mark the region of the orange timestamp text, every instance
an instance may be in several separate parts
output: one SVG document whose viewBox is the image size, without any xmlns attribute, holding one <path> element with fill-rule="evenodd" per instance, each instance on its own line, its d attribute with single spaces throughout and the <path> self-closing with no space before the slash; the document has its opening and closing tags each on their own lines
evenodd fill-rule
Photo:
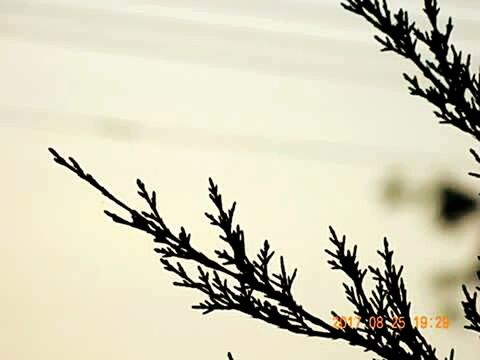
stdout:
<svg viewBox="0 0 480 360">
<path fill-rule="evenodd" d="M 448 317 L 443 315 L 437 316 L 415 315 L 412 320 L 406 320 L 403 316 L 388 318 L 383 317 L 385 316 L 371 316 L 367 318 L 362 318 L 358 316 L 334 316 L 332 326 L 338 329 L 366 327 L 372 329 L 380 329 L 386 327 L 401 330 L 408 326 L 425 329 L 427 328 L 438 329 L 447 329 L 450 324 Z M 407 321 L 411 321 L 408 324 Z"/>
</svg>

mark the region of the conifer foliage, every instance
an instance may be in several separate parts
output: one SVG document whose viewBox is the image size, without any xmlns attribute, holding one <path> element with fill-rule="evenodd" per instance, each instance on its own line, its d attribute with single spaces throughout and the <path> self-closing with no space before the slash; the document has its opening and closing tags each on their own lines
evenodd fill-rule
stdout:
<svg viewBox="0 0 480 360">
<path fill-rule="evenodd" d="M 166 224 L 157 205 L 156 192 L 148 190 L 142 180 L 137 180 L 137 192 L 146 204 L 146 210 L 135 209 L 121 200 L 83 169 L 74 158 L 61 156 L 54 148 L 48 148 L 55 162 L 84 181 L 125 212 L 125 216 L 106 210 L 105 214 L 114 222 L 136 229 L 152 237 L 163 268 L 176 277 L 175 286 L 194 289 L 203 294 L 204 300 L 192 307 L 206 314 L 222 311 L 236 311 L 296 334 L 334 340 L 341 340 L 375 354 L 386 360 L 442 360 L 412 321 L 411 304 L 408 300 L 406 286 L 402 277 L 403 267 L 393 264 L 393 251 L 385 237 L 382 250 L 377 251 L 383 262 L 382 268 L 360 266 L 357 256 L 357 246 L 348 247 L 345 235 L 339 236 L 333 228 L 329 227 L 331 247 L 325 250 L 330 258 L 328 262 L 332 269 L 342 271 L 348 280 L 343 285 L 347 301 L 352 305 L 357 322 L 346 321 L 333 309 L 331 319 L 322 319 L 304 308 L 296 298 L 293 291 L 298 269 L 290 271 L 283 255 L 275 261 L 275 253 L 267 239 L 254 257 L 247 256 L 247 243 L 244 232 L 234 219 L 236 202 L 226 207 L 216 183 L 209 178 L 209 197 L 215 209 L 215 213 L 205 213 L 206 218 L 219 232 L 219 244 L 214 257 L 209 256 L 195 245 L 190 233 L 182 226 L 177 233 Z M 422 87 L 416 75 L 403 74 L 411 94 L 422 98 L 434 106 L 434 113 L 442 123 L 450 124 L 480 140 L 480 105 L 479 74 L 472 74 L 470 68 L 470 55 L 465 56 L 449 42 L 453 27 L 450 17 L 443 31 L 438 21 L 439 7 L 436 0 L 424 0 L 424 10 L 431 28 L 425 31 L 418 28 L 404 8 L 392 13 L 386 1 L 348 0 L 341 4 L 348 11 L 361 16 L 384 35 L 374 37 L 383 46 L 382 51 L 395 53 L 414 63 L 429 85 Z M 463 285 L 464 299 L 462 304 L 467 322 L 465 328 L 480 334 L 480 311 L 478 301 L 480 290 L 480 271 L 478 271 L 479 285 L 472 290 Z M 417 44 L 423 44 L 430 53 L 431 59 L 424 58 L 418 50 Z M 367 275 L 372 277 L 375 285 L 373 289 L 367 289 L 364 281 Z M 480 156 L 471 148 L 472 155 L 480 164 Z M 187 263 L 196 265 L 196 272 L 186 268 Z M 444 359 L 454 360 L 454 349 Z M 232 353 L 227 353 L 228 360 L 234 360 Z M 470 175 L 480 177 L 476 172 Z"/>
<path fill-rule="evenodd" d="M 442 124 L 449 124 L 470 135 L 480 142 L 480 73 L 472 73 L 471 68 L 471 54 L 466 55 L 451 42 L 451 36 L 454 28 L 452 17 L 448 18 L 443 30 L 439 22 L 440 7 L 437 0 L 423 0 L 423 11 L 428 20 L 429 29 L 425 30 L 420 29 L 409 17 L 408 11 L 402 9 L 392 12 L 386 0 L 381 1 L 375 0 L 347 0 L 341 4 L 347 11 L 360 16 L 382 33 L 382 37 L 378 35 L 373 36 L 382 46 L 381 52 L 392 52 L 412 62 L 429 85 L 424 86 L 420 84 L 417 76 L 404 73 L 403 77 L 407 81 L 410 94 L 424 99 L 435 107 L 434 113 Z M 477 299 L 480 293 L 480 285 L 470 292 L 464 284 L 463 289 L 465 299 L 462 303 L 466 319 L 470 322 L 464 327 L 480 333 L 480 307 L 477 303 Z M 422 44 L 430 58 L 422 56 L 417 45 Z M 480 157 L 474 149 L 469 149 L 477 163 L 480 163 Z M 480 173 L 470 172 L 469 175 L 480 178 Z M 480 282 L 480 273 L 477 274 Z"/>
</svg>

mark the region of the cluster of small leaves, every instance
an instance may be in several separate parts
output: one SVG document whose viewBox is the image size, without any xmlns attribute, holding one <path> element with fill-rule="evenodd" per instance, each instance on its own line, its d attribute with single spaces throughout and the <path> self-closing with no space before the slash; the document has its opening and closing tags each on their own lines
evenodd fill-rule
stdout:
<svg viewBox="0 0 480 360">
<path fill-rule="evenodd" d="M 472 74 L 470 69 L 471 61 L 471 54 L 465 56 L 449 41 L 453 30 L 452 17 L 448 18 L 444 32 L 439 28 L 438 17 L 440 10 L 437 0 L 424 0 L 424 6 L 423 10 L 428 19 L 431 29 L 426 31 L 419 30 L 414 21 L 409 20 L 409 13 L 402 8 L 393 14 L 385 0 L 381 3 L 377 0 L 346 0 L 342 5 L 345 9 L 362 17 L 384 34 L 384 38 L 376 35 L 375 39 L 384 47 L 380 51 L 391 51 L 413 62 L 430 84 L 427 88 L 420 85 L 417 76 L 403 75 L 409 86 L 409 90 L 412 95 L 422 97 L 436 107 L 434 114 L 441 119 L 440 123 L 450 124 L 473 136 L 476 140 L 480 141 L 480 74 Z M 478 330 L 480 321 L 480 312 L 476 305 L 476 292 L 470 295 L 464 286 L 466 300 L 462 303 L 466 317 L 473 325 L 465 325 L 466 329 Z M 419 42 L 426 46 L 435 60 L 424 59 L 416 47 Z M 480 157 L 472 148 L 470 151 L 476 161 L 480 164 Z M 480 174 L 471 172 L 468 174 L 480 178 Z"/>
<path fill-rule="evenodd" d="M 89 174 L 72 158 L 66 159 L 50 148 L 55 162 L 71 171 L 129 214 L 129 219 L 108 211 L 104 211 L 113 221 L 145 232 L 153 236 L 155 244 L 160 245 L 155 248 L 165 269 L 178 277 L 181 281 L 175 281 L 173 285 L 196 289 L 205 295 L 206 299 L 192 308 L 202 310 L 204 314 L 222 310 L 235 310 L 292 332 L 309 336 L 332 339 L 341 339 L 375 353 L 388 360 L 438 360 L 434 350 L 412 324 L 410 317 L 410 304 L 407 300 L 405 285 L 401 276 L 402 268 L 397 269 L 393 263 L 393 254 L 384 238 L 384 250 L 378 252 L 385 264 L 385 269 L 368 267 L 377 285 L 368 298 L 363 282 L 368 271 L 359 267 L 356 246 L 352 251 L 347 248 L 345 236 L 340 240 L 330 226 L 331 240 L 335 250 L 325 250 L 331 257 L 329 263 L 333 269 L 342 270 L 351 281 L 352 285 L 343 284 L 349 302 L 355 307 L 355 314 L 362 318 L 361 326 L 340 328 L 311 314 L 298 304 L 292 292 L 296 270 L 289 274 L 286 267 L 284 258 L 280 256 L 280 269 L 277 273 L 271 270 L 271 263 L 274 253 L 266 240 L 253 261 L 247 256 L 244 231 L 238 225 L 234 225 L 235 202 L 226 210 L 217 185 L 209 178 L 209 196 L 217 211 L 217 215 L 205 214 L 212 225 L 219 228 L 221 233 L 219 237 L 227 248 L 215 250 L 216 258 L 212 258 L 193 247 L 190 234 L 182 227 L 176 236 L 165 223 L 157 208 L 157 199 L 155 191 L 149 192 L 142 180 L 137 180 L 138 194 L 148 205 L 148 211 L 135 210 L 116 197 Z M 386 320 L 403 316 L 407 325 L 400 331 L 390 326 L 371 328 L 367 319 L 372 316 L 383 316 Z M 195 276 L 188 272 L 179 260 L 186 260 L 198 265 Z M 453 360 L 453 349 L 448 359 Z M 337 312 L 331 311 L 334 317 L 338 316 Z M 229 352 L 229 360 L 234 359 Z"/>
</svg>

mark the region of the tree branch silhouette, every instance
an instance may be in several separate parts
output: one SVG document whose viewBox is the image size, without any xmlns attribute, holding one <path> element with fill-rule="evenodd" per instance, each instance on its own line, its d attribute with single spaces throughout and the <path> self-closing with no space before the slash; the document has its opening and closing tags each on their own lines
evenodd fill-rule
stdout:
<svg viewBox="0 0 480 360">
<path fill-rule="evenodd" d="M 415 22 L 410 20 L 408 12 L 402 8 L 393 13 L 386 0 L 381 1 L 375 0 L 347 0 L 341 3 L 342 7 L 348 11 L 360 16 L 382 33 L 384 37 L 375 35 L 374 39 L 382 45 L 381 52 L 393 52 L 412 62 L 430 85 L 424 86 L 420 85 L 418 77 L 402 73 L 409 86 L 410 95 L 421 97 L 434 106 L 434 113 L 442 124 L 449 124 L 472 136 L 480 142 L 480 74 L 474 73 L 470 70 L 471 62 L 471 54 L 466 55 L 455 47 L 450 40 L 454 26 L 450 16 L 443 31 L 440 26 L 438 17 L 440 10 L 437 0 L 423 0 L 423 11 L 427 17 L 430 26 L 430 30 L 422 30 L 418 28 Z M 465 299 L 462 303 L 466 319 L 470 322 L 464 328 L 480 332 L 480 311 L 476 303 L 480 288 L 478 286 L 471 294 L 463 284 Z M 428 51 L 432 58 L 424 58 L 419 51 L 417 44 L 422 44 Z M 480 164 L 480 157 L 474 149 L 469 149 L 476 162 Z M 469 172 L 469 175 L 480 178 L 480 173 Z"/>
<path fill-rule="evenodd" d="M 362 268 L 357 258 L 357 246 L 348 249 L 345 236 L 338 236 L 333 228 L 329 227 L 332 249 L 326 249 L 332 270 L 341 270 L 349 279 L 343 286 L 347 300 L 353 307 L 353 312 L 359 319 L 358 327 L 348 323 L 335 311 L 331 311 L 333 320 L 327 321 L 306 310 L 295 297 L 293 291 L 297 270 L 288 272 L 284 256 L 280 256 L 277 270 L 271 269 L 274 252 L 266 239 L 254 258 L 247 256 L 247 245 L 243 229 L 234 222 L 235 202 L 229 207 L 225 206 L 217 185 L 209 178 L 209 197 L 215 208 L 215 214 L 205 213 L 209 223 L 219 229 L 222 247 L 215 250 L 215 257 L 208 256 L 194 245 L 188 232 L 182 226 L 177 234 L 166 225 L 157 207 L 156 191 L 148 191 L 143 181 L 137 179 L 137 192 L 148 206 L 147 210 L 137 210 L 120 200 L 83 169 L 73 157 L 65 158 L 52 148 L 48 148 L 55 162 L 86 182 L 127 213 L 126 217 L 105 209 L 105 213 L 113 222 L 142 231 L 152 237 L 164 269 L 176 277 L 175 286 L 195 289 L 203 294 L 205 300 L 191 307 L 207 314 L 219 311 L 236 311 L 293 333 L 326 339 L 346 341 L 351 345 L 370 351 L 387 360 L 438 360 L 435 348 L 430 345 L 412 321 L 406 287 L 402 277 L 403 267 L 393 265 L 393 253 L 386 238 L 378 253 L 384 264 L 382 268 L 371 267 Z M 385 36 L 374 36 L 383 47 L 381 51 L 395 53 L 411 61 L 429 84 L 423 87 L 416 75 L 403 74 L 411 94 L 422 98 L 434 106 L 434 113 L 441 123 L 452 125 L 480 141 L 480 94 L 479 75 L 470 72 L 471 55 L 465 56 L 449 41 L 454 27 L 450 16 L 443 31 L 439 25 L 438 16 L 440 9 L 436 0 L 424 0 L 424 12 L 428 18 L 430 29 L 426 31 L 419 29 L 403 8 L 393 14 L 385 0 L 346 0 L 341 5 L 347 10 L 364 18 Z M 477 303 L 480 291 L 479 285 L 472 292 L 463 285 L 464 299 L 462 303 L 467 323 L 464 328 L 480 333 L 480 315 Z M 368 273 L 376 283 L 373 289 L 366 289 L 364 281 Z M 368 321 L 373 318 L 383 319 L 384 327 L 372 327 Z M 419 51 L 417 45 L 422 45 L 429 51 L 430 59 L 424 57 Z M 196 272 L 185 268 L 187 263 L 196 265 Z M 480 156 L 471 148 L 474 159 L 480 164 Z M 395 328 L 396 319 L 402 319 L 402 328 Z M 453 348 L 446 359 L 454 360 Z M 227 352 L 228 359 L 233 360 L 232 354 Z M 473 176 L 480 177 L 478 173 L 469 173 Z"/>
<path fill-rule="evenodd" d="M 347 323 L 336 327 L 334 322 L 321 319 L 303 308 L 294 297 L 292 290 L 297 270 L 288 273 L 284 257 L 280 255 L 279 272 L 272 271 L 271 264 L 274 253 L 267 239 L 254 259 L 248 257 L 244 233 L 240 226 L 234 224 L 235 201 L 229 209 L 224 206 L 222 196 L 213 180 L 209 178 L 209 197 L 216 209 L 217 214 L 204 213 L 211 224 L 220 230 L 219 238 L 225 244 L 224 248 L 215 250 L 216 258 L 211 258 L 193 245 L 190 234 L 182 226 L 177 235 L 166 225 L 157 208 L 156 191 L 149 192 L 141 180 L 137 179 L 138 195 L 147 203 L 148 211 L 136 210 L 120 200 L 83 169 L 73 157 L 66 159 L 52 148 L 48 148 L 55 162 L 68 170 L 97 190 L 105 197 L 127 212 L 130 217 L 124 217 L 108 210 L 103 211 L 112 221 L 141 231 L 150 235 L 157 246 L 154 250 L 158 254 L 165 270 L 176 275 L 180 280 L 172 283 L 176 286 L 195 289 L 203 293 L 206 299 L 192 307 L 206 314 L 223 310 L 237 311 L 294 333 L 321 338 L 346 341 L 352 345 L 361 347 L 366 351 L 371 351 L 389 360 L 410 359 L 438 360 L 435 349 L 426 340 L 412 322 L 410 313 L 411 305 L 407 299 L 406 288 L 401 275 L 404 267 L 397 268 L 393 263 L 393 253 L 385 237 L 383 250 L 378 252 L 384 263 L 384 269 L 369 267 L 362 270 L 357 259 L 357 247 L 348 250 L 345 236 L 338 237 L 333 228 L 329 227 L 333 250 L 325 250 L 330 257 L 329 263 L 332 269 L 344 272 L 351 284 L 343 283 L 347 300 L 353 305 L 354 313 L 359 319 L 358 327 Z M 366 273 L 372 274 L 376 287 L 370 292 L 363 286 Z M 195 276 L 181 264 L 187 260 L 197 265 Z M 369 320 L 373 318 L 381 318 L 385 325 L 372 327 Z M 342 318 L 336 311 L 331 311 L 332 317 L 337 320 Z M 402 319 L 402 328 L 395 328 L 396 319 Z M 453 360 L 453 349 L 449 358 Z"/>
</svg>

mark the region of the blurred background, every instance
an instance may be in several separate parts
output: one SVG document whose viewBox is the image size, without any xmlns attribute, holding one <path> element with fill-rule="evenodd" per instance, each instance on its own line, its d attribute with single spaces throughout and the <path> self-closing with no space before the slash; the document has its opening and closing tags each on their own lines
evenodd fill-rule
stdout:
<svg viewBox="0 0 480 360">
<path fill-rule="evenodd" d="M 135 180 L 138 176 L 158 192 L 160 210 L 173 230 L 184 224 L 199 248 L 212 249 L 219 243 L 202 212 L 213 209 L 208 200 L 208 176 L 214 178 L 228 201 L 238 201 L 238 220 L 245 230 L 251 255 L 265 238 L 299 270 L 295 292 L 302 305 L 328 320 L 331 309 L 348 316 L 353 312 L 344 298 L 341 274 L 329 270 L 323 249 L 328 246 L 328 224 L 359 246 L 362 264 L 380 264 L 376 252 L 386 235 L 395 251 L 397 263 L 405 265 L 405 277 L 414 314 L 432 317 L 449 314 L 451 321 L 450 329 L 425 329 L 425 336 L 445 355 L 453 345 L 458 359 L 473 360 L 478 339 L 462 329 L 460 283 L 471 283 L 480 243 L 477 196 L 480 184 L 466 172 L 478 170 L 467 149 L 477 144 L 455 128 L 438 124 L 429 104 L 408 94 L 401 73 L 415 68 L 392 54 L 380 54 L 369 23 L 343 9 L 336 0 L 234 0 L 24 1 L 4 0 L 0 1 L 0 161 L 2 165 L 0 265 L 0 358 L 8 360 L 45 359 L 156 359 L 160 357 L 226 359 L 226 351 L 232 351 L 237 359 L 309 359 L 333 355 L 338 359 L 370 359 L 372 355 L 344 343 L 304 338 L 235 313 L 212 314 L 205 317 L 189 308 L 203 298 L 196 292 L 171 286 L 174 277 L 162 270 L 148 237 L 107 221 L 101 210 L 116 209 L 92 189 L 52 162 L 47 146 L 74 157 L 112 191 L 133 205 L 144 206 L 136 197 Z M 442 14 L 454 17 L 454 42 L 473 56 L 474 70 L 478 65 L 480 4 L 473 1 L 441 0 Z M 400 3 L 423 25 L 420 2 L 404 0 Z"/>
</svg>

